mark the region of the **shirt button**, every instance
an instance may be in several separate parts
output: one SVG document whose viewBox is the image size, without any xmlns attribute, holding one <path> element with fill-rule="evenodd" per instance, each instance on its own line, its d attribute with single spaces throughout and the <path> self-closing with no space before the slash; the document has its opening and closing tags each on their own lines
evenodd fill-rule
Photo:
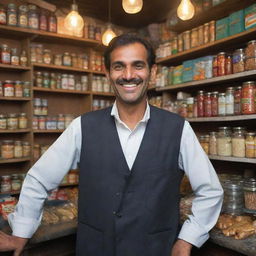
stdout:
<svg viewBox="0 0 256 256">
<path fill-rule="evenodd" d="M 120 196 L 120 193 L 118 192 L 117 191 L 116 196 Z"/>
</svg>

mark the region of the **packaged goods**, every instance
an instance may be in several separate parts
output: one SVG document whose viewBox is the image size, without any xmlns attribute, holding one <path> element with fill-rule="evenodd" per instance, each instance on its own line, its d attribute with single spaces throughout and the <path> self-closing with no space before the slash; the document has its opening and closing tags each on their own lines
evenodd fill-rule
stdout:
<svg viewBox="0 0 256 256">
<path fill-rule="evenodd" d="M 245 129 L 242 127 L 235 127 L 234 129 L 233 127 L 232 144 L 232 155 L 235 157 L 245 157 L 245 138 L 244 133 Z"/>
<path fill-rule="evenodd" d="M 231 14 L 230 13 L 229 20 L 229 35 L 232 35 L 243 32 L 245 30 L 244 25 L 244 10 L 240 10 L 240 11 L 235 12 Z"/>
<path fill-rule="evenodd" d="M 193 60 L 187 60 L 189 61 L 184 61 L 182 64 L 183 66 L 182 81 L 185 82 L 193 81 L 193 64 L 194 64 Z"/>
<path fill-rule="evenodd" d="M 208 79 L 213 77 L 213 56 L 208 56 L 204 57 L 204 62 L 205 74 L 205 78 Z"/>
<path fill-rule="evenodd" d="M 245 28 L 246 30 L 250 29 L 254 27 L 256 27 L 256 4 L 254 4 L 250 6 L 246 8 L 245 8 L 244 12 L 245 22 Z"/>
<path fill-rule="evenodd" d="M 244 193 L 245 205 L 246 209 L 253 210 L 255 211 L 256 209 L 256 179 L 252 178 L 248 179 L 244 182 Z"/>
<path fill-rule="evenodd" d="M 227 17 L 216 21 L 216 40 L 221 40 L 219 39 L 225 38 L 229 36 L 229 17 Z"/>
<path fill-rule="evenodd" d="M 178 84 L 182 83 L 182 79 L 183 65 L 178 65 L 180 66 L 176 66 L 173 71 L 173 84 Z"/>
<path fill-rule="evenodd" d="M 205 79 L 205 65 L 204 58 L 199 58 L 194 60 L 193 76 L 193 80 L 201 80 Z"/>
</svg>

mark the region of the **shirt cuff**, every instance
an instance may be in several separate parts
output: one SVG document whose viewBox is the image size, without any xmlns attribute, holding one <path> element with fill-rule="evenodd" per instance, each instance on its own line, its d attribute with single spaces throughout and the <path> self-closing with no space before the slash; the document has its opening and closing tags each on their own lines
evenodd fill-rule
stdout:
<svg viewBox="0 0 256 256">
<path fill-rule="evenodd" d="M 8 221 L 10 226 L 12 230 L 12 235 L 23 238 L 31 238 L 36 231 L 41 222 L 41 216 L 39 220 L 38 220 L 26 218 L 19 216 L 18 216 L 15 212 L 8 215 Z"/>
<path fill-rule="evenodd" d="M 199 248 L 208 240 L 209 236 L 208 232 L 207 232 L 201 227 L 195 223 L 192 223 L 188 220 L 187 219 L 184 223 L 178 236 L 178 238 L 186 241 L 195 246 Z"/>
</svg>

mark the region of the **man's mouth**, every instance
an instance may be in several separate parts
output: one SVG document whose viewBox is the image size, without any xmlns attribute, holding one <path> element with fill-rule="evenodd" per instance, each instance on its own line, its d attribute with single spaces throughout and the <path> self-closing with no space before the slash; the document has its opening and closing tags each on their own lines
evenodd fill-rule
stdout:
<svg viewBox="0 0 256 256">
<path fill-rule="evenodd" d="M 134 88 L 136 87 L 143 82 L 143 80 L 139 78 L 134 78 L 129 80 L 125 79 L 117 79 L 116 84 L 121 86 L 125 88 Z"/>
<path fill-rule="evenodd" d="M 126 88 L 133 88 L 139 85 L 137 84 L 122 84 L 121 86 L 125 87 Z"/>
</svg>

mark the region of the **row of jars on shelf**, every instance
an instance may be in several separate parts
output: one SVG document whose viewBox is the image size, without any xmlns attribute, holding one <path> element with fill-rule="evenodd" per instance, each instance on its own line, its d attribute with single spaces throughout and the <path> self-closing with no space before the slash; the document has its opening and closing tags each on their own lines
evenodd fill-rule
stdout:
<svg viewBox="0 0 256 256">
<path fill-rule="evenodd" d="M 223 156 L 227 157 L 231 156 L 236 157 L 256 158 L 256 139 L 255 132 L 247 132 L 244 127 L 233 127 L 233 133 L 231 127 L 219 127 L 219 132 L 210 132 L 210 134 L 204 135 L 199 136 L 199 140 L 202 147 L 206 153 L 206 154 L 213 155 Z"/>
<path fill-rule="evenodd" d="M 71 74 L 67 74 L 53 73 L 38 71 L 34 73 L 34 86 L 38 87 L 54 89 L 64 89 L 82 91 L 87 91 L 88 89 L 88 77 L 87 75 L 77 76 Z"/>
<path fill-rule="evenodd" d="M 93 99 L 92 109 L 93 111 L 102 109 L 110 106 L 113 105 L 113 100 L 97 99 Z"/>
<path fill-rule="evenodd" d="M 28 66 L 28 62 L 27 53 L 25 50 L 21 50 L 21 52 L 19 52 L 17 48 L 11 48 L 7 45 L 9 44 L 2 44 L 0 48 L 0 63 L 5 64 L 16 66 L 20 66 L 19 65 L 24 67 Z"/>
<path fill-rule="evenodd" d="M 9 3 L 6 7 L 1 5 L 0 10 L 0 25 L 18 26 L 18 27 L 34 29 L 39 30 L 52 32 L 57 33 L 57 20 L 55 14 L 44 9 L 40 9 L 40 8 L 33 4 L 29 4 L 27 5 L 23 4 L 18 6 L 13 3 Z"/>
<path fill-rule="evenodd" d="M 215 21 L 211 21 L 209 22 L 204 24 L 191 30 L 188 30 L 180 34 L 176 37 L 174 37 L 171 41 L 164 44 L 161 44 L 157 50 L 156 49 L 156 54 L 157 58 L 161 58 L 165 57 L 184 51 L 215 41 Z"/>
<path fill-rule="evenodd" d="M 9 159 L 26 157 L 30 157 L 31 149 L 30 143 L 25 141 L 3 140 L 1 142 L 0 140 L 1 147 L 0 158 L 3 159 Z"/>
<path fill-rule="evenodd" d="M 28 128 L 28 119 L 26 113 L 22 113 L 18 114 L 14 113 L 10 113 L 8 114 L 0 114 L 0 130 L 9 130 L 24 129 Z"/>
<path fill-rule="evenodd" d="M 31 85 L 29 81 L 16 81 L 7 80 L 3 81 L 0 81 L 0 97 L 4 96 L 5 97 L 30 97 L 31 93 L 30 94 L 31 86 Z"/>
<path fill-rule="evenodd" d="M 68 127 L 68 126 L 72 121 L 75 118 L 74 115 L 70 114 L 59 114 L 56 116 L 33 116 L 32 126 L 33 130 L 63 130 Z"/>
<path fill-rule="evenodd" d="M 34 98 L 33 101 L 34 108 L 33 111 L 35 116 L 40 116 L 40 115 L 44 116 L 48 115 L 48 100 L 46 99 L 38 98 Z"/>
<path fill-rule="evenodd" d="M 92 91 L 95 92 L 113 92 L 113 88 L 110 85 L 107 78 L 104 76 L 93 76 L 92 81 Z"/>
<path fill-rule="evenodd" d="M 0 176 L 1 183 L 0 184 L 0 192 L 3 193 L 17 192 L 20 191 L 22 184 L 25 178 L 26 174 L 14 174 L 10 175 L 4 175 Z"/>
</svg>

